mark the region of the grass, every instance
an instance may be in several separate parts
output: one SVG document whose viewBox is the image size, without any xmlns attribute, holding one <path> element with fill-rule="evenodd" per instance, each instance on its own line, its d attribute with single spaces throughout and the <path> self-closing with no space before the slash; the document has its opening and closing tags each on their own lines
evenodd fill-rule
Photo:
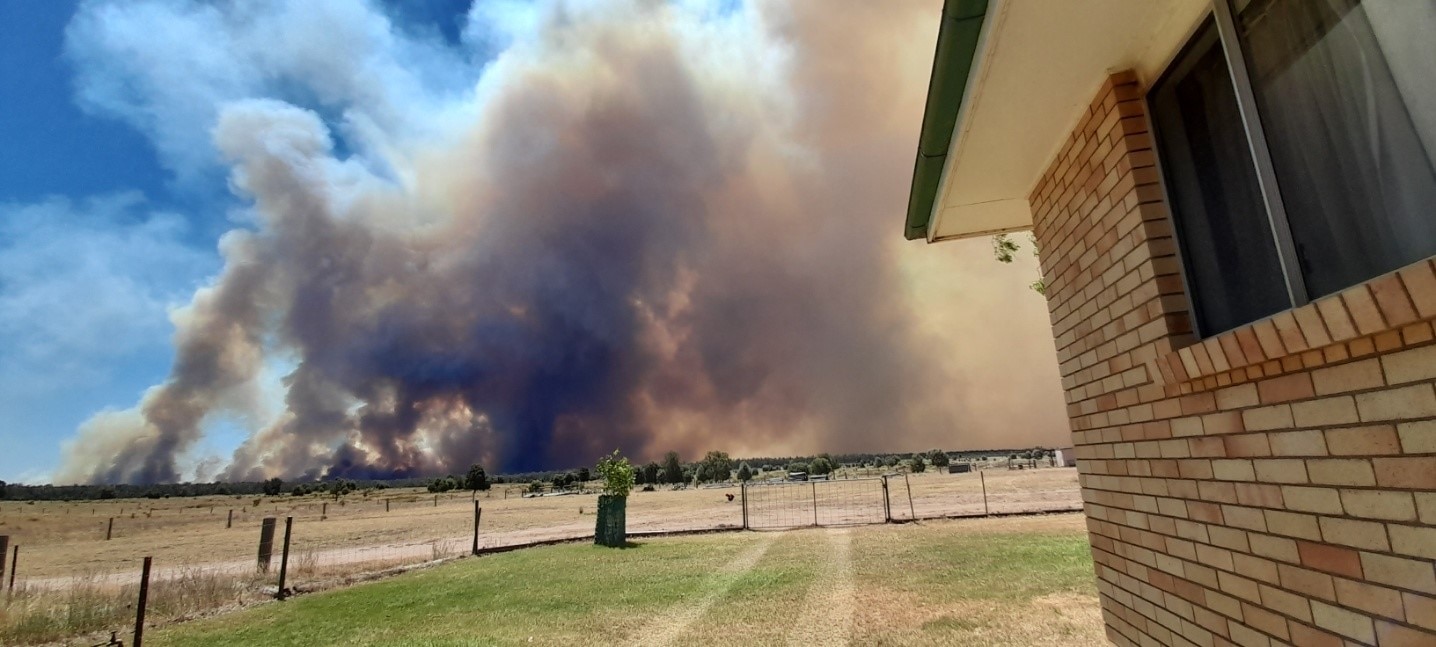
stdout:
<svg viewBox="0 0 1436 647">
<path fill-rule="evenodd" d="M 14 645 L 50 642 L 133 626 L 138 585 L 117 586 L 96 575 L 78 576 L 65 590 L 57 591 L 18 586 L 15 593 L 0 601 L 0 644 Z M 173 575 L 151 583 L 147 613 L 151 619 L 164 621 L 188 618 L 220 609 L 255 602 L 261 598 L 256 577 L 214 573 L 197 568 L 184 568 L 175 570 Z"/>
<path fill-rule="evenodd" d="M 740 533 L 656 539 L 620 551 L 574 543 L 469 559 L 368 584 L 299 597 L 214 618 L 170 626 L 147 634 L 147 644 L 176 647 L 195 645 L 407 645 L 614 644 L 755 645 L 782 644 L 795 638 L 856 644 L 1104 645 L 1085 532 L 1080 514 L 1049 517 L 932 522 L 926 524 L 770 533 Z"/>
</svg>

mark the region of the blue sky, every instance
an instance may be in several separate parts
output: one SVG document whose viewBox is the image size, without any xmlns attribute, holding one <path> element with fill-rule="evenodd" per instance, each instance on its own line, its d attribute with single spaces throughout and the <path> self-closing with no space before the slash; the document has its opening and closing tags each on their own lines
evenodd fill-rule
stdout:
<svg viewBox="0 0 1436 647">
<path fill-rule="evenodd" d="M 243 220 L 201 118 L 190 127 L 183 112 L 166 114 L 164 97 L 126 95 L 104 83 L 134 80 L 117 73 L 94 51 L 97 29 L 66 32 L 78 11 L 106 8 L 68 0 L 0 0 L 0 245 L 0 408 L 0 481 L 45 481 L 61 459 L 61 445 L 95 411 L 132 407 L 145 389 L 164 380 L 173 358 L 167 310 L 183 303 L 222 266 L 216 247 L 219 236 Z M 469 0 L 403 1 L 381 7 L 398 29 L 437 47 L 454 46 L 462 39 Z M 252 93 L 273 94 L 335 115 L 340 103 L 317 101 L 302 82 L 285 87 L 240 87 Z M 205 440 L 204 454 L 227 454 L 244 436 L 220 423 Z M 115 30 L 102 26 L 100 35 L 113 38 Z"/>
</svg>

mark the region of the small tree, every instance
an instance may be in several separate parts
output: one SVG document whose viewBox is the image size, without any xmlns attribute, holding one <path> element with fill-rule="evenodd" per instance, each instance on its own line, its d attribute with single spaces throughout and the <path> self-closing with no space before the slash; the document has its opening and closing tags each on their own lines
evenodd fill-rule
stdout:
<svg viewBox="0 0 1436 647">
<path fill-rule="evenodd" d="M 948 456 L 945 452 L 935 449 L 929 453 L 929 460 L 934 467 L 940 468 L 947 467 L 950 461 Z"/>
<path fill-rule="evenodd" d="M 529 483 L 528 488 L 528 492 L 533 493 L 538 493 L 543 491 L 543 483 L 538 480 L 534 480 Z"/>
<path fill-rule="evenodd" d="M 806 473 L 810 472 L 811 468 L 810 464 L 805 462 L 793 462 L 787 465 L 787 470 L 790 472 L 802 472 Z"/>
<path fill-rule="evenodd" d="M 490 486 L 485 470 L 480 464 L 475 464 L 470 467 L 464 481 L 464 487 L 472 491 L 489 490 Z"/>
<path fill-rule="evenodd" d="M 587 482 L 593 479 L 589 468 L 585 467 L 578 468 L 578 470 L 576 475 L 578 482 Z"/>
<path fill-rule="evenodd" d="M 603 493 L 607 495 L 623 497 L 630 493 L 635 483 L 634 470 L 626 458 L 621 456 L 617 449 L 612 454 L 601 459 L 596 467 L 603 482 Z"/>
<path fill-rule="evenodd" d="M 914 454 L 910 460 L 910 468 L 913 473 L 921 473 L 925 471 L 926 467 L 925 459 L 919 454 Z"/>
<path fill-rule="evenodd" d="M 642 468 L 644 483 L 655 484 L 660 482 L 659 478 L 662 469 L 657 462 L 650 462 Z"/>
<path fill-rule="evenodd" d="M 268 496 L 277 496 L 282 492 L 283 486 L 283 482 L 280 478 L 276 477 L 264 481 L 262 487 L 262 492 Z"/>
<path fill-rule="evenodd" d="M 812 460 L 810 464 L 810 472 L 815 475 L 831 474 L 834 470 L 834 466 L 831 460 L 825 456 L 821 455 Z"/>
<path fill-rule="evenodd" d="M 697 476 L 700 481 L 725 481 L 730 478 L 732 471 L 732 460 L 726 452 L 714 451 L 709 451 L 699 465 L 697 469 Z"/>
<path fill-rule="evenodd" d="M 738 480 L 746 482 L 751 480 L 753 477 L 753 473 L 749 465 L 745 462 L 740 465 L 737 474 Z"/>
<path fill-rule="evenodd" d="M 685 482 L 683 467 L 678 452 L 671 451 L 666 454 L 663 465 L 662 474 L 662 479 L 664 483 L 676 484 Z"/>
</svg>

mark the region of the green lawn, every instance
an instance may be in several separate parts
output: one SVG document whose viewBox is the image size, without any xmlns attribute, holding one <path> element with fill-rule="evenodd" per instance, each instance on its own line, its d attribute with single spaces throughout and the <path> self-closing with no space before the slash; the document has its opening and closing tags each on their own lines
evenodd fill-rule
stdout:
<svg viewBox="0 0 1436 647">
<path fill-rule="evenodd" d="M 212 619 L 151 630 L 146 645 L 320 645 L 697 644 L 783 644 L 790 640 L 863 644 L 1027 644 L 1057 641 L 1067 644 L 1103 644 L 1087 545 L 1080 521 L 1049 518 L 1045 520 L 990 520 L 772 533 L 737 533 L 647 540 L 632 548 L 615 551 L 576 543 L 482 557 L 345 589 L 303 596 Z"/>
</svg>

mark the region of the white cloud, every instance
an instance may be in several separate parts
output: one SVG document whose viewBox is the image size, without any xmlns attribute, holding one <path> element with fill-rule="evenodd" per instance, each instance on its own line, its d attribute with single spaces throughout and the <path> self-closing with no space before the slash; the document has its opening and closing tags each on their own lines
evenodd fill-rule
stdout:
<svg viewBox="0 0 1436 647">
<path fill-rule="evenodd" d="M 120 194 L 76 202 L 61 197 L 34 204 L 0 204 L 0 348 L 0 389 L 10 398 L 47 393 L 61 387 L 77 387 L 103 379 L 115 360 L 143 351 L 153 352 L 166 348 L 171 327 L 166 316 L 168 306 L 186 301 L 200 279 L 217 267 L 216 257 L 185 244 L 186 221 L 176 214 L 150 210 L 138 194 Z"/>
</svg>

